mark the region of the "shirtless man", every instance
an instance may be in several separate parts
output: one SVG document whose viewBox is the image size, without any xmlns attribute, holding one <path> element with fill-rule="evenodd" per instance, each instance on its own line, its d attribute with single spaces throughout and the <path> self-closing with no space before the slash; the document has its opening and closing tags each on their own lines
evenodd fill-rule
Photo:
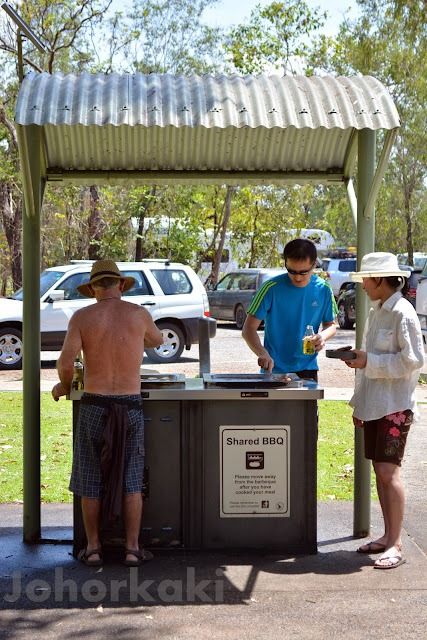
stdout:
<svg viewBox="0 0 427 640">
<path fill-rule="evenodd" d="M 156 347 L 163 343 L 162 335 L 145 308 L 121 300 L 121 295 L 134 284 L 134 278 L 122 276 L 115 262 L 108 260 L 99 260 L 93 264 L 89 282 L 78 287 L 83 295 L 96 298 L 96 304 L 78 310 L 71 318 L 61 354 L 56 365 L 60 382 L 53 387 L 52 396 L 57 401 L 59 397 L 68 394 L 71 387 L 75 357 L 82 349 L 84 356 L 84 393 L 80 409 L 74 449 L 70 489 L 81 498 L 83 521 L 87 538 L 87 546 L 78 557 L 89 566 L 99 566 L 103 563 L 99 534 L 99 525 L 101 513 L 101 495 L 103 487 L 101 472 L 101 450 L 107 413 L 110 405 L 118 403 L 127 406 L 127 423 L 123 485 L 123 514 L 126 533 L 126 545 L 125 562 L 126 566 L 138 566 L 143 558 L 138 542 L 142 513 L 142 486 L 144 459 L 143 436 L 143 417 L 140 392 L 140 368 L 145 347 Z"/>
</svg>

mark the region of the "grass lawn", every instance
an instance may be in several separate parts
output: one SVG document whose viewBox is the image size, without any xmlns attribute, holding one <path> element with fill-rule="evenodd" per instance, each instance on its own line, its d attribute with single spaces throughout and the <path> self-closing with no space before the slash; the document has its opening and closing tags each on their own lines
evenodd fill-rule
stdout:
<svg viewBox="0 0 427 640">
<path fill-rule="evenodd" d="M 318 500 L 351 500 L 353 496 L 353 430 L 350 407 L 343 401 L 320 401 L 319 406 L 318 479 Z M 57 403 L 53 402 L 50 393 L 41 393 L 41 494 L 43 502 L 71 502 L 72 498 L 68 486 L 72 454 L 71 402 L 63 400 Z M 0 503 L 22 501 L 22 394 L 15 392 L 0 392 Z"/>
</svg>

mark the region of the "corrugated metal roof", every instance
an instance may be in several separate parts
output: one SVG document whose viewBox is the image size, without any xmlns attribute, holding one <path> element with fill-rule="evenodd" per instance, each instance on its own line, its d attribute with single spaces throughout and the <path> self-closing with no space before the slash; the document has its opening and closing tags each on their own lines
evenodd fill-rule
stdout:
<svg viewBox="0 0 427 640">
<path fill-rule="evenodd" d="M 373 77 L 238 76 L 200 76 L 91 74 L 71 75 L 30 73 L 23 81 L 18 97 L 15 120 L 18 126 L 37 125 L 42 126 L 47 167 L 66 170 L 243 171 L 315 171 L 342 170 L 354 131 L 362 129 L 393 129 L 399 126 L 399 118 L 390 94 L 380 82 Z"/>
</svg>

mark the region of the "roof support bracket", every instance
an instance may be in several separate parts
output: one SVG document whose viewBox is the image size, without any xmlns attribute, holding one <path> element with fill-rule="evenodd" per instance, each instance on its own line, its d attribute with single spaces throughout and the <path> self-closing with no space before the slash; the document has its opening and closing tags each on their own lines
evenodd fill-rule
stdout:
<svg viewBox="0 0 427 640">
<path fill-rule="evenodd" d="M 43 156 L 42 147 L 42 132 L 41 127 L 34 125 L 30 125 L 25 127 L 17 126 L 17 134 L 21 167 L 26 216 L 32 217 L 40 212 L 41 193 L 41 176 L 45 175 L 46 169 L 42 160 Z"/>
<path fill-rule="evenodd" d="M 387 166 L 390 154 L 398 129 L 396 128 L 386 132 L 383 146 L 380 158 L 372 181 L 366 204 L 363 212 L 364 218 L 369 219 L 371 218 L 375 203 Z"/>
<path fill-rule="evenodd" d="M 344 180 L 346 186 L 348 198 L 352 215 L 354 226 L 357 230 L 357 199 L 354 187 L 353 178 L 348 178 Z"/>
</svg>

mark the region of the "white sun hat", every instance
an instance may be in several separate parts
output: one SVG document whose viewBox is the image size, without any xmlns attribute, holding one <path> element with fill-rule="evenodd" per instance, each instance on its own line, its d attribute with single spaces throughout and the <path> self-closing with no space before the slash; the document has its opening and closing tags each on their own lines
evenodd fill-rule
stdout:
<svg viewBox="0 0 427 640">
<path fill-rule="evenodd" d="M 400 269 L 397 258 L 394 254 L 386 252 L 373 252 L 363 256 L 360 267 L 360 271 L 352 272 L 349 274 L 352 280 L 356 282 L 362 282 L 363 278 L 375 278 L 395 276 L 409 278 L 411 271 Z"/>
</svg>

